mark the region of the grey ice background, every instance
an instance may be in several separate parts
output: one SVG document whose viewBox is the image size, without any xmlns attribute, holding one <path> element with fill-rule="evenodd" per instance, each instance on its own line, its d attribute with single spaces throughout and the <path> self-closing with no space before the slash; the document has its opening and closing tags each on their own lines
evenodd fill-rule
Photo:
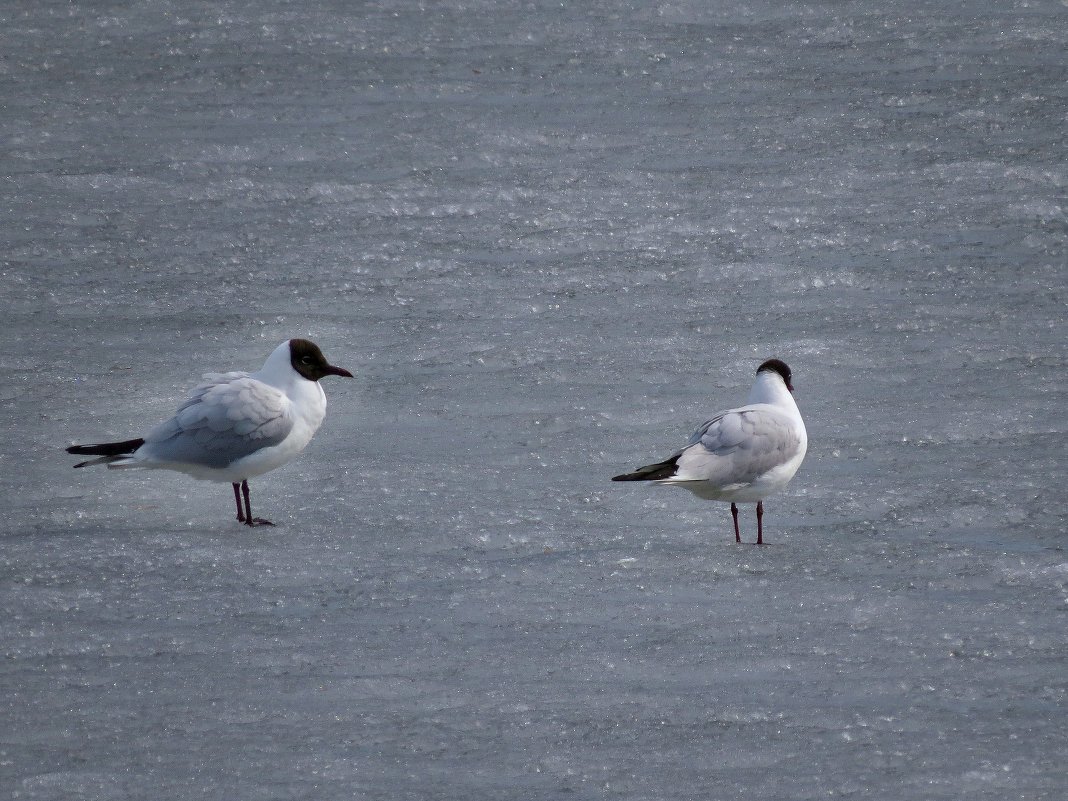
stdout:
<svg viewBox="0 0 1068 801">
<path fill-rule="evenodd" d="M 1062 2 L 456 2 L 271 2 L 7 3 L 0 7 L 2 406 L 0 445 L 0 796 L 15 799 L 1064 799 L 1068 793 L 1068 636 L 1065 155 L 1068 7 Z M 203 370 L 256 368 L 280 340 L 308 335 L 359 379 L 328 382 L 328 421 L 300 461 L 252 483 L 257 510 L 282 525 L 248 532 L 232 521 L 230 489 L 177 476 L 70 470 L 69 442 L 134 435 L 168 415 Z M 775 353 L 791 362 L 812 445 L 795 483 L 767 505 L 768 547 L 733 544 L 728 510 L 678 491 L 608 483 L 608 476 L 669 453 L 711 412 L 742 401 L 759 360 Z"/>
</svg>

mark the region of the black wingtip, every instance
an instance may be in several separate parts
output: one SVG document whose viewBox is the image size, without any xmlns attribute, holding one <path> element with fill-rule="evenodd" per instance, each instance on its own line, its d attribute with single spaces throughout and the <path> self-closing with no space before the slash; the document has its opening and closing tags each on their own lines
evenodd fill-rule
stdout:
<svg viewBox="0 0 1068 801">
<path fill-rule="evenodd" d="M 143 437 L 125 441 L 109 443 L 101 443 L 69 446 L 65 452 L 76 455 L 109 456 L 119 456 L 133 453 L 145 443 Z M 87 462 L 75 466 L 79 467 L 89 463 Z"/>
<path fill-rule="evenodd" d="M 611 481 L 647 481 L 660 480 L 673 477 L 677 469 L 678 454 L 665 461 L 644 466 L 631 473 L 623 474 L 612 477 Z"/>
</svg>

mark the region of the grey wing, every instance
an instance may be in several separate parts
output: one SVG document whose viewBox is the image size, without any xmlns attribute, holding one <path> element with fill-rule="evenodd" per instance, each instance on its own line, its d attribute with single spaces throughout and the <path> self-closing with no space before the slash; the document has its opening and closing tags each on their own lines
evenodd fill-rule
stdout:
<svg viewBox="0 0 1068 801">
<path fill-rule="evenodd" d="M 711 430 L 718 430 L 722 420 L 725 415 L 729 414 L 729 412 L 722 412 L 706 422 L 702 425 L 693 433 L 680 453 L 690 446 L 700 443 L 707 433 Z"/>
<path fill-rule="evenodd" d="M 278 444 L 288 436 L 294 424 L 288 399 L 282 392 L 243 373 L 205 375 L 207 380 L 197 386 L 171 419 L 158 426 L 145 437 L 147 455 L 161 461 L 200 465 L 221 468 L 260 449 Z"/>
<path fill-rule="evenodd" d="M 793 457 L 801 446 L 801 439 L 788 417 L 768 408 L 750 408 L 725 412 L 711 419 L 698 429 L 680 455 L 678 475 L 723 484 L 746 484 Z"/>
</svg>

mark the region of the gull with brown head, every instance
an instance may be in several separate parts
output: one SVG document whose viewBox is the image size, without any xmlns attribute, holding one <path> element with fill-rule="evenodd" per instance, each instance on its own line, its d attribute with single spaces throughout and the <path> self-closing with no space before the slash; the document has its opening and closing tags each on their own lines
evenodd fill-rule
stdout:
<svg viewBox="0 0 1068 801">
<path fill-rule="evenodd" d="M 327 401 L 319 380 L 330 375 L 352 378 L 352 373 L 329 363 L 317 345 L 307 339 L 292 339 L 279 345 L 256 373 L 236 372 L 206 374 L 173 416 L 141 437 L 124 441 L 70 446 L 69 454 L 97 456 L 74 467 L 104 464 L 113 469 L 138 468 L 175 470 L 199 479 L 232 483 L 239 521 L 248 525 L 273 525 L 267 520 L 252 517 L 248 481 L 290 461 L 306 447 L 324 419 Z"/>
</svg>

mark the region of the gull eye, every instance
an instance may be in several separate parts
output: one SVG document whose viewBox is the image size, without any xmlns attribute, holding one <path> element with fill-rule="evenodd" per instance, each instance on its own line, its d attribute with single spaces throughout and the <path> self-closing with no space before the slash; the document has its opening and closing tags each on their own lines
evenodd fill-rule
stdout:
<svg viewBox="0 0 1068 801">
<path fill-rule="evenodd" d="M 301 363 L 306 365 L 310 365 L 314 362 L 313 361 L 311 357 L 307 355 L 305 355 L 305 356 L 301 358 Z"/>
</svg>

